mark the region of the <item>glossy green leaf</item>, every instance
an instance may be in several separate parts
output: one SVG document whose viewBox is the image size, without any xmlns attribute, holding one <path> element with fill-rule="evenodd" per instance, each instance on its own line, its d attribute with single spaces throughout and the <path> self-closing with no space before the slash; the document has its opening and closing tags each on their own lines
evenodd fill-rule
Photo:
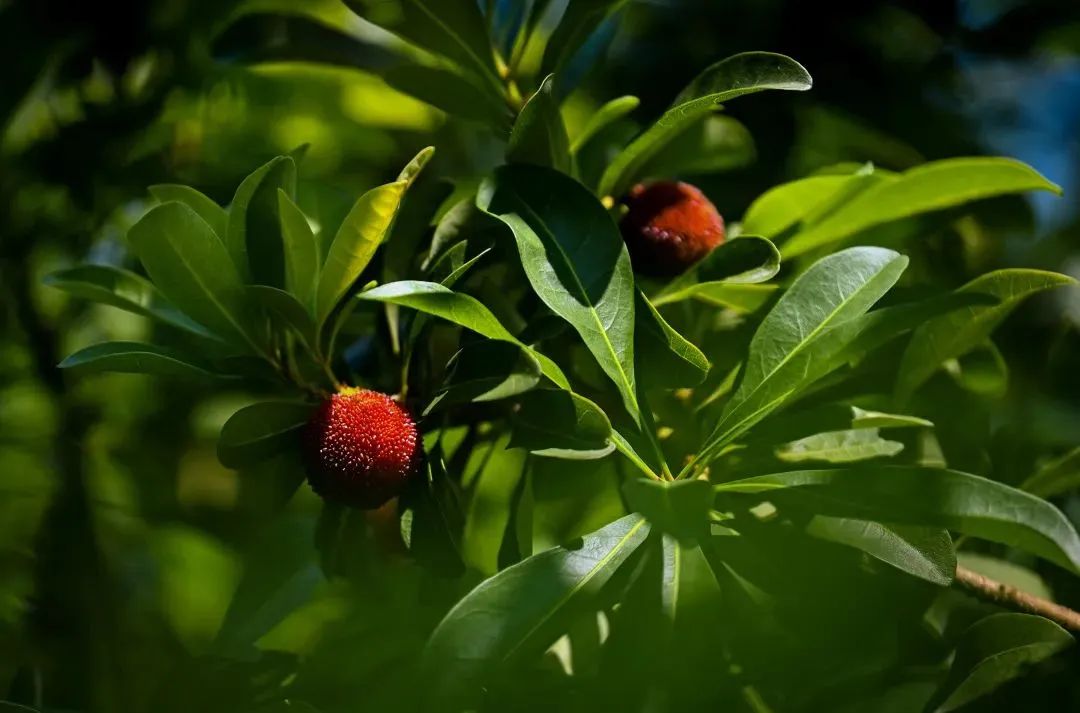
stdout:
<svg viewBox="0 0 1080 713">
<path fill-rule="evenodd" d="M 780 248 L 785 257 L 793 257 L 820 246 L 841 240 L 877 225 L 982 199 L 1005 194 L 1044 190 L 1061 194 L 1061 190 L 1027 165 L 1011 159 L 980 157 L 950 159 L 923 164 L 875 185 L 860 193 L 842 207 L 793 237 Z"/>
<path fill-rule="evenodd" d="M 897 381 L 897 391 L 902 399 L 906 398 L 939 369 L 945 361 L 962 355 L 985 341 L 993 331 L 1020 302 L 1032 294 L 1056 287 L 1076 284 L 1075 279 L 1055 273 L 1025 269 L 1007 269 L 986 273 L 956 291 L 962 294 L 986 295 L 999 301 L 994 305 L 975 305 L 940 316 L 926 322 L 916 330 L 904 353 Z"/>
<path fill-rule="evenodd" d="M 967 629 L 960 638 L 948 677 L 926 708 L 927 713 L 943 713 L 959 709 L 991 692 L 1001 685 L 1023 674 L 1027 668 L 1053 656 L 1073 644 L 1073 636 L 1053 622 L 1033 614 L 1003 613 L 989 616 L 979 620 Z"/>
<path fill-rule="evenodd" d="M 493 401 L 515 396 L 536 387 L 541 382 L 542 374 L 540 365 L 536 358 L 526 350 L 510 342 L 492 340 L 468 344 L 455 354 L 449 365 L 450 373 L 444 385 L 424 413 L 456 403 Z"/>
<path fill-rule="evenodd" d="M 742 222 L 743 229 L 749 233 L 775 237 L 802 220 L 816 207 L 833 195 L 851 179 L 848 175 L 823 175 L 803 178 L 771 188 L 756 199 L 748 208 Z"/>
<path fill-rule="evenodd" d="M 378 247 L 388 236 L 402 203 L 405 192 L 417 174 L 431 157 L 433 149 L 429 147 L 420 152 L 402 172 L 397 181 L 374 188 L 364 194 L 357 200 L 335 235 L 319 279 L 315 304 L 316 323 L 320 328 L 369 263 Z"/>
<path fill-rule="evenodd" d="M 280 218 L 285 260 L 285 287 L 308 311 L 313 303 L 320 268 L 321 257 L 317 240 L 306 217 L 285 191 L 278 189 L 278 213 Z"/>
<path fill-rule="evenodd" d="M 523 344 L 512 335 L 484 305 L 471 296 L 455 292 L 440 284 L 420 281 L 400 281 L 373 288 L 357 295 L 358 299 L 396 304 L 436 316 L 476 332 L 488 338 L 512 343 L 526 349 L 540 363 L 545 375 L 561 387 L 569 388 L 566 377 L 554 362 Z"/>
<path fill-rule="evenodd" d="M 934 423 L 926 419 L 908 415 L 887 413 L 870 410 L 865 410 L 853 405 L 850 410 L 852 415 L 851 424 L 852 428 L 897 428 L 920 427 L 933 427 Z"/>
<path fill-rule="evenodd" d="M 743 167 L 753 163 L 756 157 L 756 148 L 752 135 L 745 125 L 732 117 L 714 113 L 692 124 L 672 139 L 640 169 L 638 177 L 663 179 L 673 176 L 687 176 L 717 173 Z"/>
<path fill-rule="evenodd" d="M 780 268 L 780 252 L 768 239 L 756 236 L 742 236 L 720 245 L 689 271 L 668 284 L 656 297 L 654 304 L 667 304 L 714 293 L 718 285 L 744 285 L 760 283 L 769 280 L 777 274 Z"/>
<path fill-rule="evenodd" d="M 791 463 L 813 462 L 846 463 L 882 457 L 891 457 L 903 451 L 903 443 L 885 439 L 880 436 L 878 428 L 861 428 L 852 430 L 830 431 L 816 434 L 784 444 L 776 448 L 775 455 L 781 461 Z"/>
<path fill-rule="evenodd" d="M 298 300 L 292 294 L 274 287 L 259 285 L 248 286 L 248 291 L 258 303 L 265 307 L 272 317 L 278 322 L 294 331 L 301 339 L 308 349 L 314 351 L 317 344 L 315 324 L 310 314 Z"/>
<path fill-rule="evenodd" d="M 515 495 L 519 490 L 526 470 L 527 452 L 509 447 L 509 434 L 503 433 L 499 437 L 475 448 L 469 455 L 461 481 L 471 491 L 462 538 L 462 555 L 466 565 L 488 577 L 499 570 L 499 556 L 510 521 Z"/>
<path fill-rule="evenodd" d="M 85 373 L 114 372 L 150 374 L 160 376 L 187 378 L 212 378 L 220 376 L 185 353 L 147 343 L 114 341 L 103 343 L 84 348 L 70 355 L 59 364 L 59 368 Z"/>
<path fill-rule="evenodd" d="M 225 242 L 236 266 L 244 281 L 280 287 L 285 286 L 285 249 L 282 233 L 282 225 L 278 215 L 278 190 L 283 190 L 290 196 L 295 194 L 296 178 L 296 164 L 290 156 L 279 156 L 266 163 L 247 177 L 238 188 L 229 209 L 229 216 Z"/>
<path fill-rule="evenodd" d="M 631 514 L 567 546 L 547 550 L 508 568 L 477 586 L 451 609 L 433 633 L 424 652 L 421 669 L 427 686 L 425 710 L 461 710 L 475 705 L 481 695 L 484 683 L 498 676 L 506 664 L 540 653 L 563 632 L 570 616 L 595 598 L 616 571 L 646 539 L 650 528 L 642 517 Z"/>
<path fill-rule="evenodd" d="M 605 20 L 625 4 L 627 0 L 570 0 L 565 11 L 547 43 L 541 65 L 541 71 L 545 74 L 560 72 Z"/>
<path fill-rule="evenodd" d="M 199 191 L 186 185 L 170 184 L 157 184 L 149 187 L 149 191 L 154 198 L 161 203 L 165 203 L 173 201 L 183 203 L 192 209 L 209 224 L 214 231 L 221 239 L 225 240 L 227 234 L 229 214 L 227 210 Z"/>
<path fill-rule="evenodd" d="M 129 230 L 128 239 L 157 288 L 180 310 L 218 335 L 249 345 L 257 352 L 261 351 L 260 342 L 253 331 L 253 325 L 259 324 L 258 312 L 248 298 L 239 274 L 224 245 L 208 224 L 187 206 L 176 202 L 168 202 L 152 209 Z"/>
<path fill-rule="evenodd" d="M 508 106 L 487 88 L 479 86 L 471 79 L 446 68 L 414 64 L 390 68 L 383 76 L 389 85 L 401 91 L 454 116 L 489 126 L 502 133 L 511 126 L 512 114 Z"/>
<path fill-rule="evenodd" d="M 638 478 L 626 480 L 623 489 L 629 507 L 647 518 L 653 527 L 680 540 L 692 540 L 708 537 L 708 513 L 714 497 L 713 489 L 708 481 L 698 479 L 675 481 L 666 481 Z"/>
<path fill-rule="evenodd" d="M 821 539 L 856 548 L 902 571 L 940 586 L 948 586 L 953 580 L 956 568 L 956 553 L 951 539 L 947 531 L 939 528 L 885 524 L 874 521 L 819 515 L 815 515 L 807 525 L 806 533 Z"/>
<path fill-rule="evenodd" d="M 506 154 L 507 162 L 513 164 L 528 164 L 549 167 L 564 173 L 571 173 L 572 169 L 569 141 L 557 102 L 552 93 L 554 78 L 549 74 L 519 113 L 511 131 Z"/>
<path fill-rule="evenodd" d="M 786 56 L 767 52 L 747 52 L 724 59 L 703 71 L 678 95 L 670 108 L 649 128 L 620 153 L 604 172 L 599 185 L 599 194 L 615 196 L 622 194 L 638 174 L 639 170 L 671 141 L 694 123 L 716 109 L 719 104 L 743 95 L 771 89 L 805 91 L 813 84 L 810 76 L 802 66 Z"/>
<path fill-rule="evenodd" d="M 1057 496 L 1072 491 L 1080 486 L 1080 446 L 1044 465 L 1021 485 L 1021 489 L 1041 497 L 1047 498 Z"/>
<path fill-rule="evenodd" d="M 80 298 L 91 300 L 155 319 L 175 327 L 206 337 L 213 336 L 207 329 L 189 318 L 168 301 L 152 283 L 139 275 L 120 268 L 103 265 L 86 264 L 48 274 L 44 279 L 45 284 Z"/>
<path fill-rule="evenodd" d="M 704 282 L 691 285 L 685 289 L 659 295 L 652 300 L 655 306 L 666 305 L 686 299 L 693 299 L 712 306 L 730 309 L 739 313 L 752 313 L 762 308 L 773 299 L 781 286 L 774 284 L 731 284 L 720 282 Z"/>
<path fill-rule="evenodd" d="M 793 497 L 812 504 L 820 513 L 864 519 L 883 519 L 893 523 L 943 527 L 1029 551 L 1075 572 L 1080 571 L 1080 538 L 1066 517 L 1051 504 L 1027 493 L 978 476 L 951 470 L 902 466 L 882 466 L 862 465 L 840 470 L 805 470 L 759 476 L 717 485 L 719 491 L 754 492 L 768 491 L 772 500 L 785 488 Z"/>
<path fill-rule="evenodd" d="M 461 68 L 480 78 L 493 94 L 499 97 L 501 85 L 495 72 L 491 42 L 479 5 L 475 0 L 405 0 L 389 3 L 384 0 L 346 0 L 346 4 L 366 20 L 382 27 L 424 50 L 438 54 L 457 63 Z"/>
<path fill-rule="evenodd" d="M 637 371 L 646 386 L 668 388 L 691 387 L 701 383 L 707 375 L 711 365 L 700 349 L 672 328 L 643 294 L 638 290 L 635 302 L 635 353 L 637 361 Z"/>
<path fill-rule="evenodd" d="M 599 201 L 579 183 L 560 173 L 536 166 L 511 166 L 501 168 L 481 186 L 477 199 L 477 206 L 502 221 L 512 230 L 526 275 L 535 292 L 546 305 L 573 326 L 604 372 L 618 387 L 628 412 L 637 420 L 640 416 L 634 376 L 634 280 L 627 251 L 617 227 Z"/>
<path fill-rule="evenodd" d="M 763 320 L 752 339 L 739 386 L 727 405 L 718 423 L 704 445 L 699 459 L 704 462 L 805 386 L 841 364 L 836 357 L 858 332 L 835 328 L 861 316 L 894 285 L 907 265 L 908 259 L 890 250 L 872 247 L 858 247 L 841 251 L 820 260 L 797 279 Z"/>
<path fill-rule="evenodd" d="M 611 441 L 611 425 L 606 415 L 595 403 L 575 393 L 561 389 L 536 389 L 525 392 L 518 398 L 518 408 L 513 421 L 513 431 L 509 447 L 522 447 L 537 455 L 547 457 L 590 460 L 608 455 L 615 447 Z"/>
<path fill-rule="evenodd" d="M 634 96 L 627 95 L 610 100 L 593 112 L 585 126 L 577 136 L 575 136 L 571 144 L 571 153 L 575 155 L 588 144 L 590 140 L 612 124 L 633 111 L 640 104 L 640 100 Z"/>
<path fill-rule="evenodd" d="M 292 447 L 298 442 L 298 433 L 312 416 L 314 408 L 311 404 L 297 402 L 272 401 L 252 404 L 234 413 L 223 426 L 217 445 L 217 455 L 222 464 L 230 468 L 239 468 L 266 459 Z"/>
</svg>

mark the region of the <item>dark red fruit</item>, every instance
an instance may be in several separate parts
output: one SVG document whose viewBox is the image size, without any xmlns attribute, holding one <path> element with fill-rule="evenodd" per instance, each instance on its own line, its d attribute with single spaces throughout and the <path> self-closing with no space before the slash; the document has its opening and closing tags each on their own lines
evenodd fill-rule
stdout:
<svg viewBox="0 0 1080 713">
<path fill-rule="evenodd" d="M 327 500 L 362 509 L 376 509 L 401 493 L 411 477 L 418 472 L 423 461 L 422 443 L 414 420 L 405 408 L 383 393 L 357 388 L 344 388 L 321 405 L 307 425 L 303 439 L 309 481 L 314 490 Z"/>
<path fill-rule="evenodd" d="M 647 186 L 640 184 L 633 187 L 624 200 L 628 211 L 619 224 L 635 271 L 647 275 L 665 277 L 678 275 L 703 258 L 725 239 L 724 222 L 714 205 L 694 186 L 681 182 L 658 182 Z"/>
</svg>

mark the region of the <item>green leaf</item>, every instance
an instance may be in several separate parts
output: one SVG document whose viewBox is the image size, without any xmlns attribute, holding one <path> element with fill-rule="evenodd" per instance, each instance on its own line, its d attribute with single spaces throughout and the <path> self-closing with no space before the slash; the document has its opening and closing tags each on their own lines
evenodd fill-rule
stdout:
<svg viewBox="0 0 1080 713">
<path fill-rule="evenodd" d="M 858 332 L 835 328 L 861 316 L 894 285 L 907 265 L 908 259 L 890 250 L 872 247 L 858 247 L 844 250 L 819 260 L 797 279 L 762 321 L 751 342 L 740 384 L 702 450 L 698 460 L 704 462 L 800 390 L 842 363 L 836 357 Z"/>
<path fill-rule="evenodd" d="M 708 513 L 714 498 L 713 488 L 708 481 L 698 479 L 673 481 L 634 478 L 626 480 L 623 490 L 630 508 L 646 517 L 653 527 L 680 540 L 687 541 L 706 538 L 708 534 Z"/>
<path fill-rule="evenodd" d="M 753 492 L 769 491 L 771 500 L 778 497 L 781 489 L 791 489 L 791 496 L 810 503 L 821 513 L 863 519 L 882 519 L 895 523 L 943 527 L 1029 551 L 1075 572 L 1080 571 L 1080 538 L 1066 517 L 1052 505 L 1032 495 L 991 480 L 958 471 L 928 468 L 862 465 L 840 470 L 804 470 L 753 477 L 715 486 L 718 491 Z"/>
<path fill-rule="evenodd" d="M 562 633 L 572 616 L 593 601 L 613 575 L 646 539 L 650 528 L 642 517 L 631 514 L 565 547 L 554 548 L 533 556 L 503 571 L 477 586 L 450 611 L 434 631 L 424 652 L 421 669 L 426 683 L 426 710 L 461 710 L 473 704 L 480 698 L 485 681 L 492 680 L 508 664 L 540 653 Z"/>
<path fill-rule="evenodd" d="M 320 330 L 340 300 L 349 290 L 368 264 L 379 246 L 389 234 L 401 205 L 405 192 L 417 174 L 430 158 L 433 151 L 430 147 L 420 152 L 406 168 L 395 182 L 377 187 L 363 194 L 354 205 L 338 230 L 332 243 L 319 280 L 315 305 L 316 323 Z"/>
<path fill-rule="evenodd" d="M 666 304 L 710 294 L 720 285 L 743 285 L 764 282 L 775 276 L 780 268 L 780 252 L 768 239 L 756 236 L 741 236 L 737 239 L 725 242 L 716 248 L 691 270 L 669 283 L 654 300 L 654 304 Z"/>
<path fill-rule="evenodd" d="M 615 446 L 611 441 L 611 425 L 606 415 L 597 405 L 584 397 L 564 389 L 535 389 L 521 395 L 513 424 L 514 428 L 509 446 L 525 448 L 535 455 L 558 458 L 590 460 L 603 457 L 611 453 Z"/>
<path fill-rule="evenodd" d="M 174 184 L 157 184 L 149 187 L 149 191 L 154 198 L 161 203 L 174 202 L 179 202 L 188 206 L 207 222 L 218 236 L 224 241 L 227 234 L 229 212 L 211 199 L 192 187 Z"/>
<path fill-rule="evenodd" d="M 786 56 L 767 52 L 747 52 L 724 59 L 703 71 L 678 95 L 670 108 L 649 128 L 620 153 L 604 172 L 599 185 L 599 195 L 617 196 L 622 194 L 638 174 L 639 170 L 671 141 L 694 123 L 716 109 L 719 104 L 743 95 L 771 89 L 805 91 L 813 84 L 810 76 L 802 66 Z"/>
<path fill-rule="evenodd" d="M 816 207 L 835 194 L 842 187 L 849 182 L 851 177 L 846 175 L 822 175 L 803 178 L 774 187 L 762 194 L 751 204 L 743 218 L 742 229 L 749 233 L 775 237 L 802 220 Z"/>
<path fill-rule="evenodd" d="M 213 337 L 207 329 L 189 318 L 168 301 L 151 282 L 132 272 L 113 266 L 87 264 L 51 273 L 43 279 L 45 284 L 80 298 L 91 300 L 155 319 L 170 325 L 204 337 Z"/>
<path fill-rule="evenodd" d="M 229 216 L 225 243 L 244 281 L 280 287 L 285 286 L 285 249 L 282 233 L 282 225 L 278 215 L 278 190 L 283 190 L 289 195 L 295 194 L 296 178 L 296 164 L 290 156 L 279 156 L 266 163 L 247 177 L 238 188 L 229 209 Z"/>
<path fill-rule="evenodd" d="M 224 245 L 208 224 L 186 205 L 171 201 L 153 208 L 128 231 L 129 241 L 157 288 L 179 309 L 220 336 L 250 345 L 257 353 L 262 351 L 253 326 L 260 324 L 257 310 L 248 298 L 239 274 Z"/>
<path fill-rule="evenodd" d="M 638 107 L 640 101 L 636 96 L 627 95 L 608 101 L 593 113 L 583 129 L 573 140 L 571 144 L 571 153 L 575 155 L 588 144 L 590 140 L 606 128 L 631 112 Z"/>
<path fill-rule="evenodd" d="M 425 414 L 452 404 L 468 402 L 484 402 L 504 399 L 520 394 L 537 386 L 542 376 L 540 364 L 532 354 L 511 342 L 490 340 L 465 345 L 452 359 L 449 365 L 450 372 L 445 384 L 425 410 Z"/>
<path fill-rule="evenodd" d="M 187 355 L 177 351 L 147 343 L 115 341 L 94 345 L 80 350 L 69 356 L 59 364 L 59 368 L 85 373 L 113 372 L 151 374 L 161 376 L 188 378 L 215 378 L 221 376 Z"/>
<path fill-rule="evenodd" d="M 1071 491 L 1080 486 L 1080 446 L 1043 466 L 1020 486 L 1023 490 L 1044 498 L 1054 497 Z"/>
<path fill-rule="evenodd" d="M 604 372 L 618 387 L 627 410 L 636 421 L 640 419 L 634 375 L 634 322 L 633 318 L 634 282 L 629 256 L 617 227 L 599 201 L 583 186 L 567 176 L 550 169 L 532 166 L 510 166 L 498 169 L 493 178 L 484 181 L 477 198 L 477 207 L 502 221 L 512 230 L 526 275 L 535 292 L 549 308 L 573 326 Z"/>
<path fill-rule="evenodd" d="M 986 577 L 1021 590 L 1025 593 L 1054 602 L 1054 596 L 1052 591 L 1041 576 L 1031 569 L 1007 560 L 975 552 L 965 551 L 956 553 L 958 564 Z"/>
<path fill-rule="evenodd" d="M 646 386 L 668 388 L 691 387 L 701 383 L 707 375 L 711 365 L 700 350 L 671 327 L 643 294 L 638 290 L 635 303 L 635 351 L 637 362 L 637 371 Z"/>
<path fill-rule="evenodd" d="M 902 443 L 881 438 L 877 428 L 863 428 L 859 429 L 823 432 L 781 445 L 775 451 L 776 457 L 783 462 L 798 463 L 809 461 L 820 461 L 832 463 L 846 463 L 882 457 L 891 457 L 901 452 L 904 447 Z"/>
<path fill-rule="evenodd" d="M 543 74 L 558 73 L 571 61 L 577 52 L 604 21 L 625 4 L 627 0 L 570 0 L 560 21 L 548 40 L 540 68 Z"/>
<path fill-rule="evenodd" d="M 383 76 L 386 82 L 393 87 L 449 114 L 492 127 L 501 133 L 509 129 L 513 117 L 509 107 L 488 89 L 480 87 L 470 79 L 447 68 L 413 64 L 390 68 Z"/>
<path fill-rule="evenodd" d="M 691 285 L 687 289 L 669 293 L 665 292 L 653 299 L 654 306 L 661 306 L 687 299 L 693 299 L 712 306 L 730 309 L 738 313 L 753 313 L 765 306 L 775 295 L 780 286 L 775 284 L 729 284 L 721 282 L 705 282 Z"/>
<path fill-rule="evenodd" d="M 223 426 L 217 445 L 218 458 L 227 468 L 240 468 L 276 455 L 295 445 L 299 430 L 303 428 L 311 417 L 314 408 L 311 404 L 281 401 L 255 403 L 234 413 Z"/>
<path fill-rule="evenodd" d="M 487 307 L 471 296 L 454 292 L 441 284 L 421 281 L 397 281 L 358 294 L 357 299 L 389 303 L 407 307 L 442 318 L 476 332 L 488 338 L 512 343 L 526 349 L 541 365 L 544 375 L 563 388 L 569 388 L 566 377 L 554 362 L 538 352 L 523 344 L 502 325 Z"/>
<path fill-rule="evenodd" d="M 461 482 L 471 490 L 462 539 L 462 555 L 465 563 L 485 576 L 490 576 L 498 570 L 499 556 L 510 521 L 515 496 L 526 468 L 526 451 L 508 448 L 509 434 L 504 434 L 472 450 L 465 467 Z"/>
<path fill-rule="evenodd" d="M 281 231 L 285 254 L 285 286 L 306 310 L 310 310 L 314 300 L 315 290 L 318 279 L 321 257 L 317 240 L 306 217 L 285 191 L 278 189 L 278 213 L 281 223 Z"/>
<path fill-rule="evenodd" d="M 988 273 L 979 277 L 958 289 L 957 293 L 989 296 L 1000 301 L 991 305 L 975 305 L 937 317 L 926 322 L 916 330 L 904 353 L 897 379 L 897 391 L 902 401 L 908 397 L 949 359 L 959 357 L 985 341 L 993 331 L 1023 299 L 1038 292 L 1060 286 L 1077 284 L 1072 278 L 1054 273 L 1027 269 L 1006 269 Z"/>
<path fill-rule="evenodd" d="M 926 419 L 908 415 L 886 413 L 877 411 L 865 410 L 855 406 L 851 406 L 852 419 L 851 424 L 852 428 L 897 428 L 920 427 L 933 427 L 934 423 Z"/>
<path fill-rule="evenodd" d="M 675 176 L 701 175 L 733 170 L 753 163 L 756 156 L 756 148 L 750 131 L 740 122 L 732 117 L 721 115 L 709 115 L 701 121 L 693 123 L 667 143 L 662 151 L 652 157 L 639 171 L 639 177 L 655 177 L 659 179 Z"/>
<path fill-rule="evenodd" d="M 988 340 L 959 357 L 947 360 L 943 365 L 944 369 L 960 387 L 970 392 L 991 398 L 1001 398 L 1008 390 L 1009 371 L 1003 355 L 991 341 Z"/>
<path fill-rule="evenodd" d="M 572 169 L 569 141 L 557 102 L 552 94 L 553 75 L 545 78 L 536 92 L 529 99 L 518 115 L 511 132 L 507 148 L 506 162 L 513 164 L 527 164 L 550 167 L 564 173 L 570 173 Z"/>
<path fill-rule="evenodd" d="M 955 656 L 948 677 L 925 709 L 929 713 L 944 713 L 958 709 L 991 692 L 1004 683 L 1023 674 L 1028 667 L 1051 657 L 1073 644 L 1073 637 L 1058 625 L 1046 619 L 1034 615 L 1014 613 L 1003 613 L 989 616 L 979 620 L 965 631 L 958 642 Z"/>
<path fill-rule="evenodd" d="M 806 532 L 817 538 L 856 548 L 902 571 L 940 586 L 948 586 L 954 578 L 956 567 L 956 555 L 951 538 L 945 529 L 885 524 L 873 521 L 819 515 L 815 515 L 807 525 Z"/>
<path fill-rule="evenodd" d="M 291 294 L 277 288 L 260 285 L 248 286 L 248 291 L 258 303 L 265 307 L 268 311 L 278 322 L 294 331 L 309 350 L 315 351 L 317 347 L 315 324 L 310 314 L 298 300 Z"/>
<path fill-rule="evenodd" d="M 501 96 L 501 85 L 494 68 L 491 40 L 476 0 L 401 0 L 391 3 L 380 0 L 346 0 L 346 4 L 364 18 L 424 50 L 436 53 L 455 62 L 463 69 L 482 79 L 494 96 Z"/>
<path fill-rule="evenodd" d="M 881 181 L 857 195 L 839 209 L 790 239 L 781 249 L 785 257 L 793 257 L 818 247 L 849 237 L 874 226 L 995 196 L 1037 190 L 1046 190 L 1060 194 L 1062 190 L 1027 165 L 1011 159 L 979 157 L 950 159 L 928 163 Z"/>
</svg>

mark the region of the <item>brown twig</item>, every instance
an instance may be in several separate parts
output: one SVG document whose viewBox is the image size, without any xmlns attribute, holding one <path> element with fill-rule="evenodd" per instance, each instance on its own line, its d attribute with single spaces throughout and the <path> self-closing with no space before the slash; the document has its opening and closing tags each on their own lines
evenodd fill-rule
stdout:
<svg viewBox="0 0 1080 713">
<path fill-rule="evenodd" d="M 956 569 L 955 584 L 976 597 L 1009 609 L 1038 615 L 1051 620 L 1065 628 L 1075 632 L 1080 632 L 1080 613 L 1071 609 L 1023 591 L 1015 587 L 994 580 L 962 566 L 958 565 Z"/>
</svg>

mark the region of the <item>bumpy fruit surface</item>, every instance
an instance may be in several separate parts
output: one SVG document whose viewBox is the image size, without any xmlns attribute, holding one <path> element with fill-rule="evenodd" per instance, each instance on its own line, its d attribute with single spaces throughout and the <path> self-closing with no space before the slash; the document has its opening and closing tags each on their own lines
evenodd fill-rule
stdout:
<svg viewBox="0 0 1080 713">
<path fill-rule="evenodd" d="M 628 249 L 634 269 L 641 274 L 663 277 L 678 275 L 704 257 L 725 239 L 724 222 L 714 205 L 694 186 L 681 182 L 658 182 L 646 186 L 641 184 L 634 186 L 623 201 L 628 210 L 620 222 L 620 228 Z"/>
<path fill-rule="evenodd" d="M 309 481 L 313 489 L 327 500 L 362 509 L 376 509 L 402 492 L 410 478 L 418 472 L 423 460 L 422 443 L 414 420 L 405 408 L 383 393 L 359 388 L 345 388 L 322 403 L 307 425 L 304 436 L 304 448 Z"/>
</svg>

